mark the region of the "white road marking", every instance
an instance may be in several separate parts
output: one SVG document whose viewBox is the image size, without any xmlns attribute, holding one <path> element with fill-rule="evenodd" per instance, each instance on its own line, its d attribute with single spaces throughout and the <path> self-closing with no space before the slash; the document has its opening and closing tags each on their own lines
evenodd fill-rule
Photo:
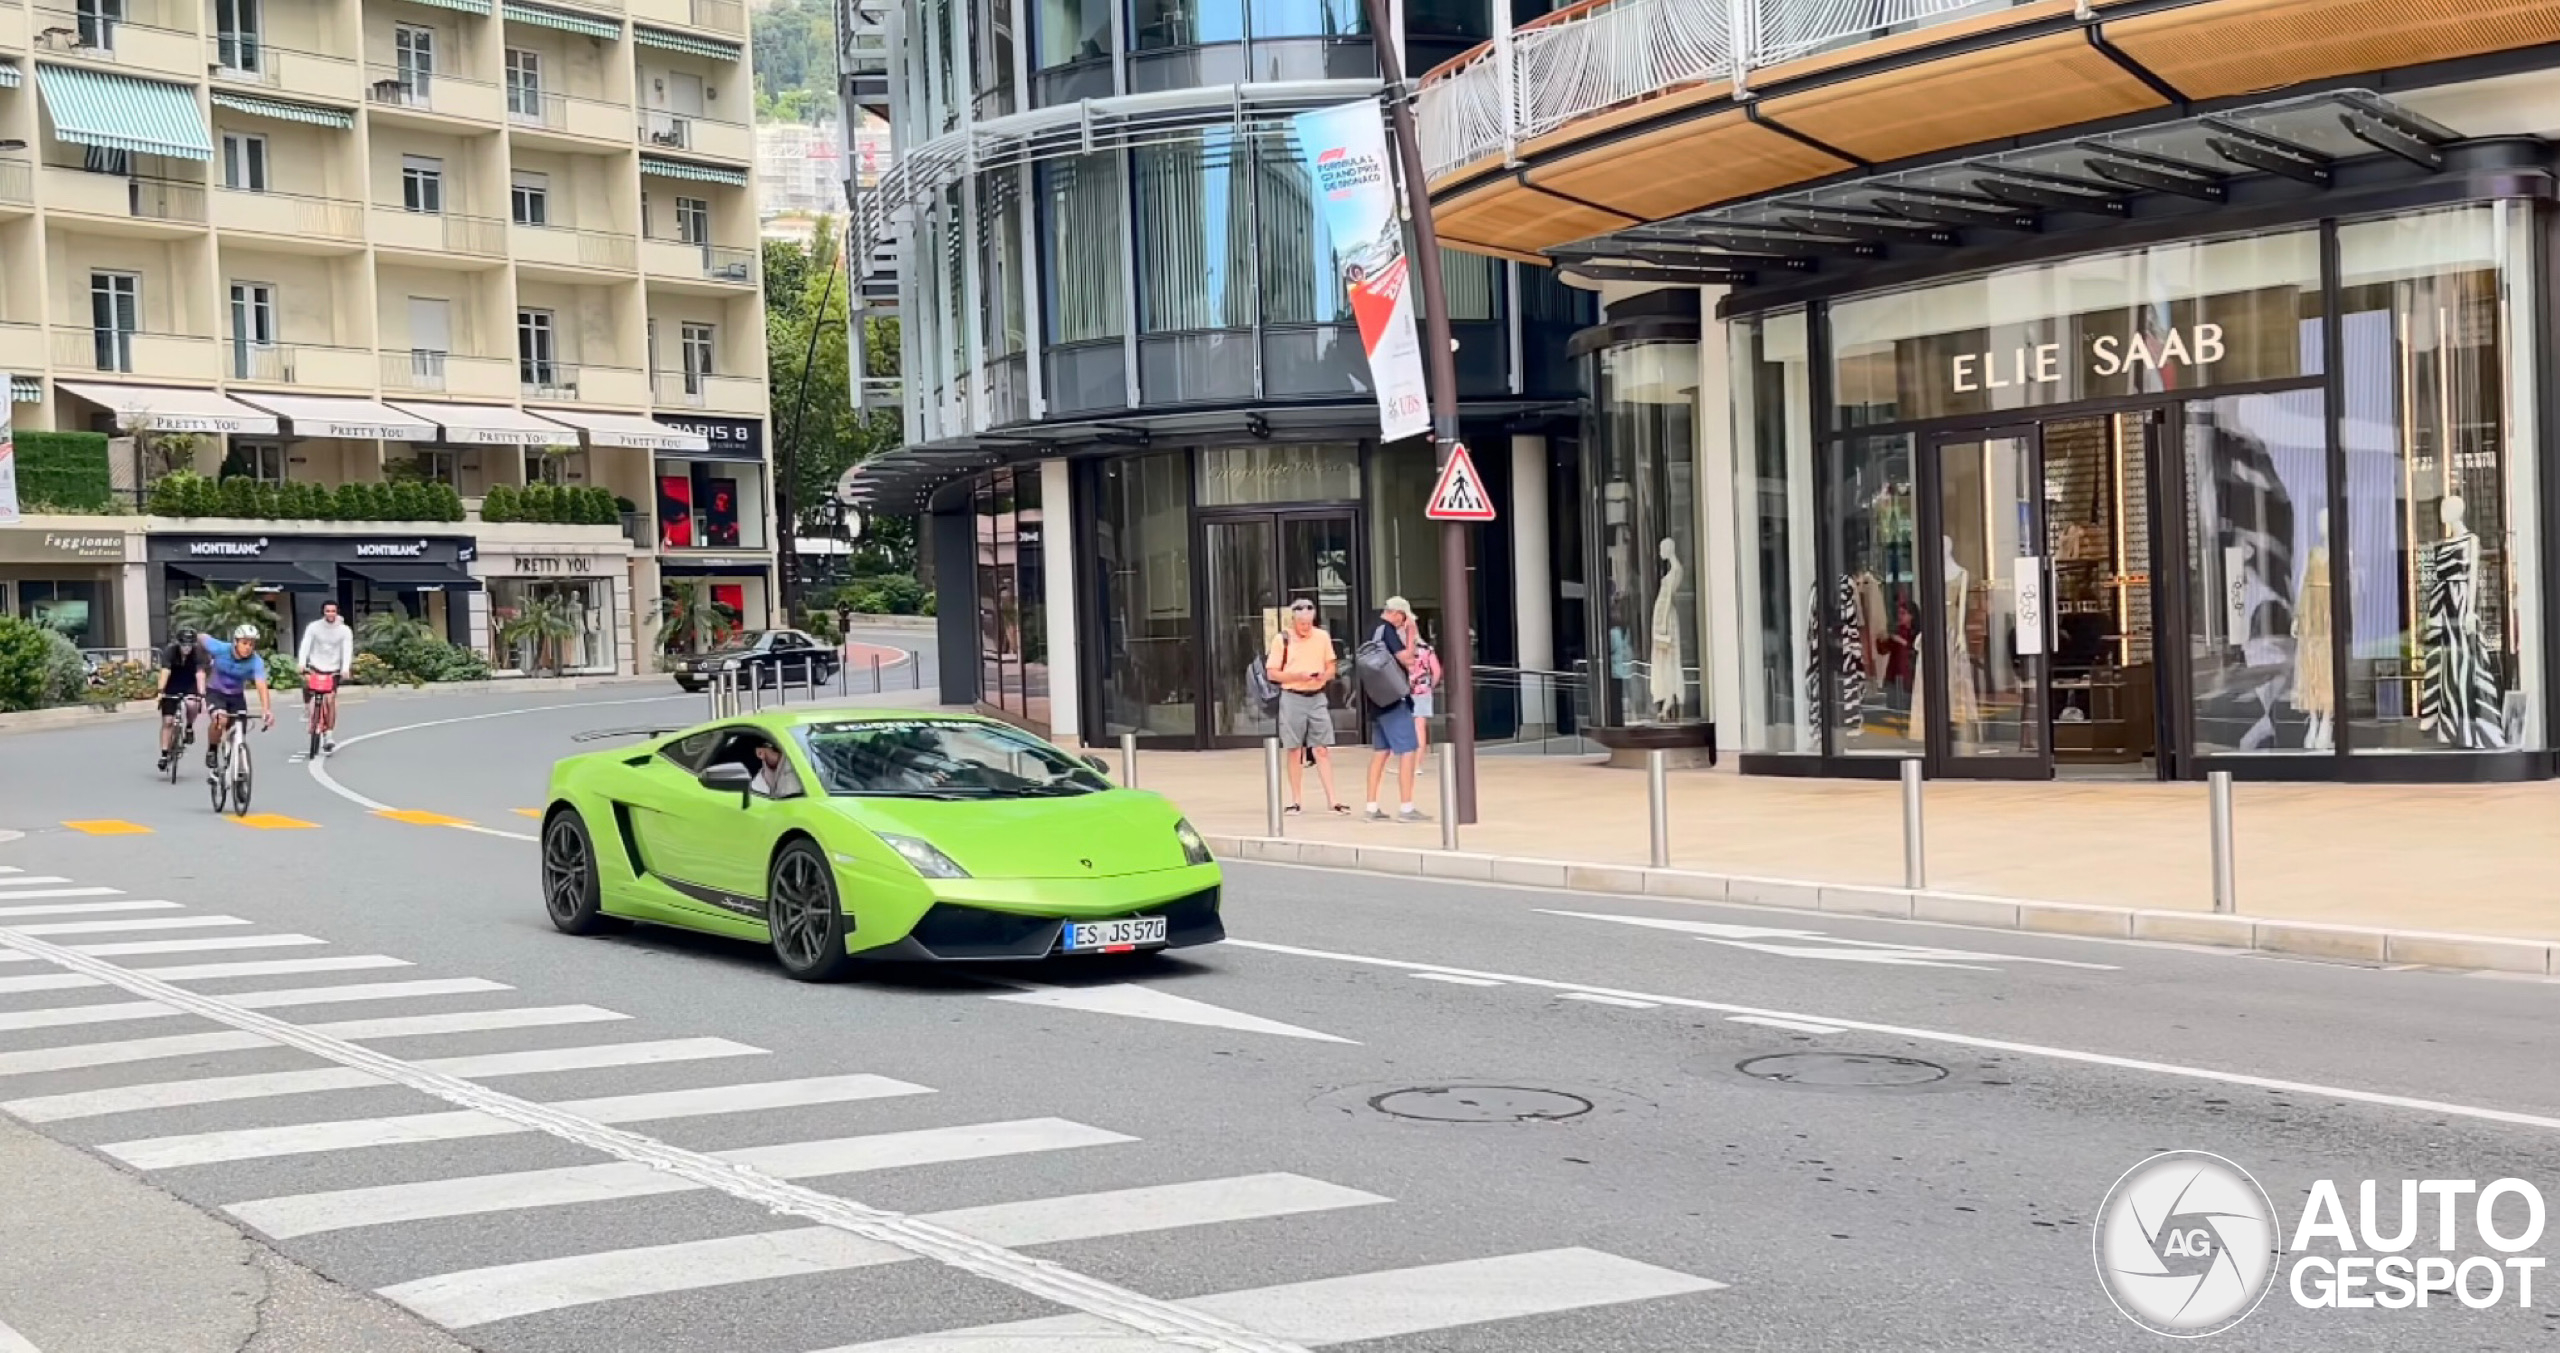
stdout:
<svg viewBox="0 0 2560 1353">
<path fill-rule="evenodd" d="M 273 1046 L 278 1041 L 250 1032 L 223 1031 L 0 1053 L 0 1076 L 85 1068 L 226 1051 L 248 1050 Z M 361 1020 L 299 1027 L 304 1033 L 349 1040 L 420 1036 L 622 1020 L 630 1016 L 590 1005 L 522 1008 Z"/>
<path fill-rule="evenodd" d="M 47 1122 L 163 1108 L 389 1085 L 368 1072 L 342 1067 L 149 1083 L 0 1101 L 0 1110 L 30 1122 Z M 460 1077 L 484 1079 L 519 1075 L 765 1055 L 765 1050 L 719 1038 L 689 1038 L 548 1049 L 419 1060 L 416 1065 Z"/>
<path fill-rule="evenodd" d="M 0 900 L 14 901 L 113 896 L 121 895 L 122 890 L 109 887 L 87 886 L 83 887 L 37 888 L 0 894 Z M 0 915 L 37 914 L 32 912 L 24 913 L 0 908 Z"/>
<path fill-rule="evenodd" d="M 534 1208 L 694 1191 L 704 1183 L 644 1163 L 625 1160 L 589 1165 L 397 1184 L 247 1201 L 224 1210 L 277 1239 L 424 1219 L 482 1215 Z M 1136 1141 L 1129 1137 L 1060 1119 L 1042 1118 L 802 1142 L 713 1153 L 710 1157 L 780 1180 L 804 1179 Z"/>
<path fill-rule="evenodd" d="M 1688 934 L 1705 941 L 1781 956 L 1905 966 L 1972 968 L 1965 960 L 2001 963 L 2025 963 L 2101 971 L 2118 971 L 2117 966 L 2035 956 L 1924 946 L 1913 946 L 1832 936 L 1822 931 L 1706 922 L 1693 920 L 1541 908 L 1539 914 L 1577 919 L 1607 921 L 1631 926 Z M 1783 940 L 1810 942 L 1795 944 L 1768 943 Z"/>
<path fill-rule="evenodd" d="M 470 1109 L 443 1112 L 195 1133 L 105 1144 L 97 1149 L 138 1169 L 158 1169 L 395 1145 L 509 1135 L 533 1131 L 530 1127 Z M 926 1087 L 875 1075 L 845 1075 L 765 1083 L 716 1086 L 559 1102 L 552 1107 L 606 1124 L 663 1121 L 932 1093 Z"/>
<path fill-rule="evenodd" d="M 512 709 L 434 720 L 371 731 L 342 740 L 330 757 L 306 763 L 307 772 L 322 788 L 373 813 L 399 811 L 394 806 L 373 799 L 337 782 L 327 768 L 329 761 L 357 745 L 378 738 L 423 729 L 537 713 L 676 701 L 702 702 L 703 696 L 679 693 L 665 696 L 569 703 Z M 456 823 L 459 830 L 530 843 L 537 840 L 536 836 L 468 823 Z"/>
<path fill-rule="evenodd" d="M 13 888 L 21 886 L 44 884 L 65 884 L 73 881 L 64 877 L 44 875 L 27 875 L 20 869 L 13 867 L 0 874 L 0 888 Z"/>
<path fill-rule="evenodd" d="M 414 998 L 511 990 L 507 985 L 475 978 L 358 984 L 231 994 L 222 998 L 246 1009 L 285 1008 L 300 1006 Z M 0 1013 L 0 1031 L 6 1031 L 163 1018 L 186 1012 L 160 1001 L 139 1001 Z"/>
<path fill-rule="evenodd" d="M 1224 1008 L 1133 983 L 1119 983 L 1086 987 L 1061 987 L 1008 978 L 991 979 L 1021 990 L 988 999 L 1052 1008 L 1284 1036 L 1315 1041 L 1351 1044 L 1352 1040 Z"/>
<path fill-rule="evenodd" d="M 1365 1341 L 1717 1290 L 1726 1285 L 1588 1249 L 1573 1248 L 1371 1273 L 1199 1297 L 1182 1304 L 1308 1347 Z M 1061 1316 L 847 1346 L 826 1353 L 1146 1353 L 1159 1346 L 1131 1340 L 1104 1323 L 1077 1316 Z"/>
<path fill-rule="evenodd" d="M 1633 1009 L 1652 1009 L 1659 1008 L 1656 1003 L 1619 997 L 1583 992 L 1567 992 L 1559 994 L 1559 999 Z"/>
<path fill-rule="evenodd" d="M 1491 979 L 1440 972 L 1418 972 L 1410 975 L 1419 979 L 1472 987 L 1495 987 L 1503 984 Z"/>
<path fill-rule="evenodd" d="M 0 927 L 0 932 L 31 936 L 46 936 L 115 933 L 222 927 L 252 924 L 245 919 L 231 916 L 203 916 L 197 917 L 149 918 L 108 921 L 44 922 L 29 925 Z"/>
<path fill-rule="evenodd" d="M 0 907 L 0 918 L 16 918 L 172 910 L 179 909 L 181 904 L 163 900 L 128 900 L 111 902 L 60 903 L 18 907 Z M 12 900 L 4 894 L 0 894 L 0 900 Z"/>
<path fill-rule="evenodd" d="M 305 935 L 285 934 L 264 936 L 230 936 L 173 940 L 132 941 L 82 944 L 66 946 L 75 952 L 92 955 L 115 956 L 317 946 L 325 945 L 328 941 Z M 0 963 L 34 962 L 34 955 L 11 950 L 0 950 Z"/>
<path fill-rule="evenodd" d="M 408 961 L 381 955 L 357 955 L 302 959 L 214 963 L 135 969 L 165 980 L 195 980 L 405 967 L 412 966 Z M 47 990 L 86 988 L 105 984 L 99 979 L 64 972 L 31 976 L 0 978 L 0 994 Z"/>
<path fill-rule="evenodd" d="M 382 1289 L 380 1294 L 447 1328 L 459 1329 L 573 1306 L 908 1262 L 915 1255 L 828 1227 L 817 1226 L 504 1265 L 431 1277 Z M 924 1215 L 922 1219 L 1000 1246 L 1019 1247 L 1121 1236 L 1386 1203 L 1382 1197 L 1290 1174 L 1267 1174 L 992 1205 Z"/>
<path fill-rule="evenodd" d="M 32 1343 L 4 1323 L 0 1323 L 0 1353 L 40 1353 Z"/>
<path fill-rule="evenodd" d="M 2220 1083 L 2560 1131 L 2560 1117 L 2541 1115 L 2310 1083 L 1950 1032 L 1790 1011 L 1774 1010 L 1550 979 L 1449 968 L 1445 966 L 1230 938 L 1230 946 L 1305 958 L 1406 971 L 1450 971 L 1553 990 L 1580 990 L 1726 1014 L 1742 1014 L 1829 1024 L 1842 1029 Z"/>
<path fill-rule="evenodd" d="M 1813 1034 L 1836 1034 L 1846 1031 L 1842 1027 L 1810 1021 L 1751 1015 L 1727 1016 L 1728 1022 L 1768 1027 Z"/>
</svg>

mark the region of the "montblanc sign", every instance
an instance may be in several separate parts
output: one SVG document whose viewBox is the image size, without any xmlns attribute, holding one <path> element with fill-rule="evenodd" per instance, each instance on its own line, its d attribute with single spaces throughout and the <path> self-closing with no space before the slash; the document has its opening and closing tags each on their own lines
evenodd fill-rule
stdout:
<svg viewBox="0 0 2560 1353">
<path fill-rule="evenodd" d="M 188 542 L 188 554 L 194 557 L 260 557 L 270 542 L 264 537 L 253 540 L 203 540 Z"/>
<path fill-rule="evenodd" d="M 354 553 L 356 558 L 421 558 L 428 549 L 428 542 L 423 539 L 413 542 L 375 542 L 359 543 L 354 546 Z"/>
</svg>

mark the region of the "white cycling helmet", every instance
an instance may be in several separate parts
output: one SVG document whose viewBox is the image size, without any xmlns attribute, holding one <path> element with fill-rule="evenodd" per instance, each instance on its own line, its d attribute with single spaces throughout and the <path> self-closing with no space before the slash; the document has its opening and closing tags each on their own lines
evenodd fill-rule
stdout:
<svg viewBox="0 0 2560 1353">
<path fill-rule="evenodd" d="M 260 639 L 261 635 L 259 630 L 254 624 L 243 624 L 234 629 L 231 636 L 234 641 L 240 641 L 244 640 L 254 642 Z"/>
</svg>

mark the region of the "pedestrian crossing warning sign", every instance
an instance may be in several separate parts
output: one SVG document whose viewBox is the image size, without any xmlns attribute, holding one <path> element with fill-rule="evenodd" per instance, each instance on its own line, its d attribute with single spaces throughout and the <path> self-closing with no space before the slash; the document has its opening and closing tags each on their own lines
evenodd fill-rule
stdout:
<svg viewBox="0 0 2560 1353">
<path fill-rule="evenodd" d="M 1465 446 L 1459 443 L 1453 445 L 1450 457 L 1442 470 L 1426 510 L 1428 519 L 1447 521 L 1486 522 L 1494 521 L 1497 513 Z"/>
</svg>

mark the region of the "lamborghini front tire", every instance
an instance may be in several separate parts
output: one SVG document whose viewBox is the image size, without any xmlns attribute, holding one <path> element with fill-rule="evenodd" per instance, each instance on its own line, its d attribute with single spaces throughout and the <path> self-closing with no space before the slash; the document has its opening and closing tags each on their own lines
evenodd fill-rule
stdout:
<svg viewBox="0 0 2560 1353">
<path fill-rule="evenodd" d="M 823 852 L 807 839 L 790 840 L 776 853 L 769 870 L 767 894 L 767 921 L 774 954 L 788 976 L 800 981 L 817 983 L 843 980 L 856 965 L 846 948 L 849 927 L 837 889 L 834 871 Z"/>
<path fill-rule="evenodd" d="M 556 928 L 568 934 L 585 936 L 626 930 L 629 923 L 603 913 L 596 856 L 591 839 L 577 810 L 565 806 L 554 811 L 545 824 L 541 844 L 541 876 L 546 910 Z"/>
</svg>

